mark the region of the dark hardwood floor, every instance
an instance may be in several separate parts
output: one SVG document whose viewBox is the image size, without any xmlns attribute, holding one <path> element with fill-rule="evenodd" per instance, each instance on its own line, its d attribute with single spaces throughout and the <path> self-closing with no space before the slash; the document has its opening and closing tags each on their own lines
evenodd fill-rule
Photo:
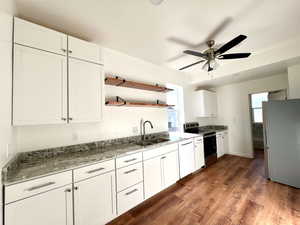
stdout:
<svg viewBox="0 0 300 225">
<path fill-rule="evenodd" d="M 254 160 L 239 157 L 226 155 L 215 164 L 197 174 L 193 175 L 178 183 L 162 193 L 149 200 L 113 221 L 109 225 L 300 225 L 300 190 L 266 180 L 264 176 L 263 154 L 259 154 Z"/>
</svg>

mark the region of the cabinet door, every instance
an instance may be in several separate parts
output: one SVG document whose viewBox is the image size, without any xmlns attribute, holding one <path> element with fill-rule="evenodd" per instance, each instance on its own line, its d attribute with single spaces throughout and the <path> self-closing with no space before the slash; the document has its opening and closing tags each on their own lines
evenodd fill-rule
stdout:
<svg viewBox="0 0 300 225">
<path fill-rule="evenodd" d="M 162 185 L 161 162 L 161 157 L 158 157 L 144 161 L 144 187 L 145 199 L 152 197 L 154 195 L 162 190 Z"/>
<path fill-rule="evenodd" d="M 71 57 L 84 60 L 87 61 L 97 63 L 102 63 L 102 60 L 100 48 L 98 45 L 85 41 L 69 36 L 68 37 L 69 57 Z"/>
<path fill-rule="evenodd" d="M 223 137 L 221 133 L 218 133 L 217 136 L 217 156 L 218 158 L 223 156 L 224 154 L 224 150 Z"/>
<path fill-rule="evenodd" d="M 230 153 L 229 152 L 229 148 L 228 137 L 228 132 L 227 131 L 223 133 L 223 143 L 224 149 L 223 153 L 226 154 Z"/>
<path fill-rule="evenodd" d="M 5 225 L 57 225 L 73 225 L 72 198 L 71 185 L 61 188 L 57 189 L 33 196 L 26 199 L 15 202 L 5 205 Z"/>
<path fill-rule="evenodd" d="M 195 153 L 193 140 L 189 140 L 187 141 L 181 142 L 179 148 L 179 152 L 180 170 L 180 178 L 182 178 L 194 172 L 195 170 Z"/>
<path fill-rule="evenodd" d="M 65 55 L 67 54 L 67 35 L 47 28 L 15 17 L 14 20 L 14 41 L 15 43 L 31 47 L 58 54 Z"/>
<path fill-rule="evenodd" d="M 177 182 L 179 179 L 179 166 L 178 155 L 178 151 L 174 151 L 174 152 L 169 153 L 161 157 L 162 163 L 162 169 L 163 185 L 162 183 L 163 188 L 166 188 Z"/>
<path fill-rule="evenodd" d="M 203 139 L 201 138 L 196 138 L 195 141 L 195 170 L 198 170 L 202 168 L 205 164 L 204 150 L 204 146 Z"/>
<path fill-rule="evenodd" d="M 67 111 L 67 62 L 66 57 L 26 47 L 15 45 L 14 48 L 14 64 L 13 87 L 13 125 L 29 125 L 52 124 L 57 124 L 66 123 Z"/>
<path fill-rule="evenodd" d="M 70 59 L 69 62 L 69 115 L 70 123 L 96 122 L 100 122 L 102 118 L 102 105 L 104 101 L 102 96 L 103 78 L 103 66 L 79 60 L 74 59 Z"/>
<path fill-rule="evenodd" d="M 79 182 L 74 184 L 75 186 L 74 195 L 74 199 L 75 225 L 103 225 L 113 219 L 116 215 L 116 203 L 115 180 L 115 172 L 105 174 L 101 175 Z"/>
</svg>

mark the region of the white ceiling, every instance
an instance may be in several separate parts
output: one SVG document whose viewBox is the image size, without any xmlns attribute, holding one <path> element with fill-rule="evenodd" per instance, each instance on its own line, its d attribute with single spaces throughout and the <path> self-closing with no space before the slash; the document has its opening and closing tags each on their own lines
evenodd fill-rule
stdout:
<svg viewBox="0 0 300 225">
<path fill-rule="evenodd" d="M 178 68 L 183 65 L 195 62 L 197 58 L 188 56 L 168 64 L 167 59 L 175 56 L 184 50 L 183 46 L 170 42 L 168 38 L 173 37 L 180 38 L 193 43 L 198 43 L 204 41 L 208 35 L 223 21 L 228 17 L 232 18 L 232 22 L 216 38 L 216 43 L 225 43 L 240 34 L 248 35 L 248 39 L 231 52 L 243 51 L 256 53 L 273 46 L 292 37 L 300 34 L 300 28 L 299 24 L 300 18 L 300 0 L 190 0 L 186 1 L 180 0 L 165 0 L 160 6 L 151 5 L 150 0 L 30 0 L 15 0 L 16 15 L 29 20 L 100 44 L 106 47 L 114 49 L 159 65 L 166 65 L 173 68 Z"/>
</svg>

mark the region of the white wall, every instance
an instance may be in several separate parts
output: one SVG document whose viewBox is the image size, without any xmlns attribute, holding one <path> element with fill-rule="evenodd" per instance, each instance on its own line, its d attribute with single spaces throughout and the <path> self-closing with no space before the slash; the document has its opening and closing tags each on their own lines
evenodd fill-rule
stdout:
<svg viewBox="0 0 300 225">
<path fill-rule="evenodd" d="M 250 124 L 251 124 L 251 120 L 249 108 L 249 94 L 262 92 L 279 90 L 288 88 L 288 83 L 287 74 L 280 74 L 269 77 L 245 82 L 228 85 L 217 88 L 218 102 L 218 107 L 219 111 L 218 114 L 217 123 L 229 126 L 229 144 L 230 154 L 238 155 L 248 157 L 252 157 L 253 150 L 251 129 Z"/>
<path fill-rule="evenodd" d="M 11 74 L 12 66 L 12 37 L 11 33 L 12 27 L 12 17 L 6 14 L 0 12 L 0 49 L 0 100 L 1 104 L 0 115 L 0 169 L 7 162 L 9 158 L 13 156 L 15 152 L 13 144 L 13 131 L 11 125 L 11 88 L 12 78 Z M 0 200 L 2 205 L 2 189 L 1 187 L 0 196 Z M 0 215 L 0 221 L 2 221 L 2 209 Z M 10 155 L 7 155 L 7 149 L 9 148 Z M 0 175 L 0 186 L 2 181 L 1 176 L 1 172 Z"/>
<path fill-rule="evenodd" d="M 288 77 L 289 89 L 288 96 L 289 94 L 289 99 L 299 99 L 300 97 L 300 65 L 296 65 L 288 67 Z"/>
<path fill-rule="evenodd" d="M 27 151 L 46 148 L 107 139 L 136 135 L 140 133 L 140 127 L 139 123 L 141 118 L 153 121 L 154 129 L 147 128 L 147 132 L 159 132 L 168 130 L 167 117 L 167 113 L 166 109 L 152 108 L 138 108 L 112 107 L 104 106 L 104 118 L 102 123 L 93 124 L 62 125 L 23 127 L 15 128 L 16 134 L 16 143 L 18 151 Z M 189 80 L 177 72 L 163 68 L 141 60 L 110 49 L 104 49 L 104 53 L 105 69 L 107 73 L 112 73 L 121 77 L 151 83 L 156 82 L 160 84 L 172 83 L 182 85 Z M 152 92 L 134 89 L 110 86 L 105 85 L 105 95 L 109 97 L 117 95 L 126 99 L 153 101 L 157 99 L 165 101 L 167 95 L 160 93 Z"/>
</svg>

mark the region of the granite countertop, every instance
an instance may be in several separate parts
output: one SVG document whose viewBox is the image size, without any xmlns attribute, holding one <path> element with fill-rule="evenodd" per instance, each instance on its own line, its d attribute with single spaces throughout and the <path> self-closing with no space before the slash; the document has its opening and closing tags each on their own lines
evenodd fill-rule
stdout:
<svg viewBox="0 0 300 225">
<path fill-rule="evenodd" d="M 21 153 L 15 156 L 2 170 L 3 185 L 10 185 L 22 182 L 40 177 L 57 173 L 93 164 L 103 161 L 112 159 L 139 152 L 148 150 L 198 136 L 197 134 L 189 134 L 169 133 L 160 134 L 159 135 L 151 138 L 164 137 L 170 140 L 161 143 L 143 147 L 143 146 L 136 144 L 136 139 L 132 138 L 117 139 L 105 141 L 63 147 L 43 150 Z"/>
</svg>

